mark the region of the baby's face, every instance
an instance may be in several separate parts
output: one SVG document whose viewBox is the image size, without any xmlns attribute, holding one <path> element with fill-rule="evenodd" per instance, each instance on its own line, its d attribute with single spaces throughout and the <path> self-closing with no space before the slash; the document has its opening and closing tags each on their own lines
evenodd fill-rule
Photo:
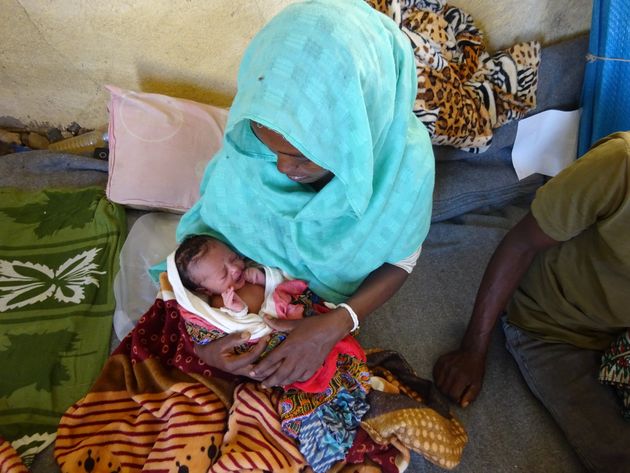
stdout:
<svg viewBox="0 0 630 473">
<path fill-rule="evenodd" d="M 231 287 L 238 291 L 245 283 L 244 271 L 245 267 L 245 263 L 243 259 L 224 244 L 218 241 L 214 241 L 207 244 L 208 246 L 203 254 L 191 263 L 188 271 L 191 278 L 206 294 L 221 294 Z"/>
</svg>

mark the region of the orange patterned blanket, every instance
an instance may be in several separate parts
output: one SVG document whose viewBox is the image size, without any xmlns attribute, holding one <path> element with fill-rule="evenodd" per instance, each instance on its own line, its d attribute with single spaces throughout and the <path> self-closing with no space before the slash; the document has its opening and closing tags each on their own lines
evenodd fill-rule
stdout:
<svg viewBox="0 0 630 473">
<path fill-rule="evenodd" d="M 59 424 L 54 455 L 63 472 L 87 471 L 92 472 L 232 472 L 255 471 L 293 472 L 310 471 L 296 441 L 282 433 L 279 406 L 282 393 L 280 389 L 262 389 L 258 384 L 217 371 L 196 357 L 177 304 L 166 279 L 162 277 L 160 294 L 154 304 L 111 356 L 90 392 L 66 411 Z M 360 464 L 367 471 L 402 472 L 407 467 L 412 449 L 430 461 L 446 468 L 452 468 L 459 462 L 467 437 L 461 425 L 435 397 L 432 383 L 417 377 L 400 356 L 393 352 L 375 351 L 368 354 L 372 390 L 368 396 L 370 406 L 346 458 L 333 466 L 330 471 L 355 471 Z M 0 473 L 26 471 L 5 446 L 0 445 Z"/>
</svg>

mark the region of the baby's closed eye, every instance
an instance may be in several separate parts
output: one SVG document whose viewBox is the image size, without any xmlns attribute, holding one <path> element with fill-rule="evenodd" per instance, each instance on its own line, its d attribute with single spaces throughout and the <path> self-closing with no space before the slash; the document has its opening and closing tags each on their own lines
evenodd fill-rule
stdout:
<svg viewBox="0 0 630 473">
<path fill-rule="evenodd" d="M 254 267 L 250 267 L 245 270 L 245 278 L 247 282 L 254 284 L 261 285 L 265 285 L 265 276 L 264 271 L 259 268 Z"/>
</svg>

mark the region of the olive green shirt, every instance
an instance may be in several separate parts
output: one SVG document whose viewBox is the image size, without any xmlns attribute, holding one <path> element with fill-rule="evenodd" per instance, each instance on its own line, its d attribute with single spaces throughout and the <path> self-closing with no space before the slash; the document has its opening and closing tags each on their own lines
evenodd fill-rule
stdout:
<svg viewBox="0 0 630 473">
<path fill-rule="evenodd" d="M 516 292 L 508 309 L 508 320 L 515 325 L 530 332 L 536 337 L 550 341 L 563 342 L 590 349 L 604 349 L 625 328 L 630 327 L 630 132 L 612 134 L 597 143 L 589 152 L 539 189 L 532 204 L 532 213 L 540 227 L 548 236 L 562 243 L 547 250 L 536 257 Z"/>
</svg>

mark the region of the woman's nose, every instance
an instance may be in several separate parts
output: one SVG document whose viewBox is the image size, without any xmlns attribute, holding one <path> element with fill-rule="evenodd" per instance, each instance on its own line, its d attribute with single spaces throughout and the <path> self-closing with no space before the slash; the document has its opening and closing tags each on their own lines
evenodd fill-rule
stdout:
<svg viewBox="0 0 630 473">
<path fill-rule="evenodd" d="M 289 156 L 278 154 L 277 157 L 277 163 L 276 165 L 279 172 L 288 175 L 294 175 L 295 166 L 294 159 Z"/>
</svg>

